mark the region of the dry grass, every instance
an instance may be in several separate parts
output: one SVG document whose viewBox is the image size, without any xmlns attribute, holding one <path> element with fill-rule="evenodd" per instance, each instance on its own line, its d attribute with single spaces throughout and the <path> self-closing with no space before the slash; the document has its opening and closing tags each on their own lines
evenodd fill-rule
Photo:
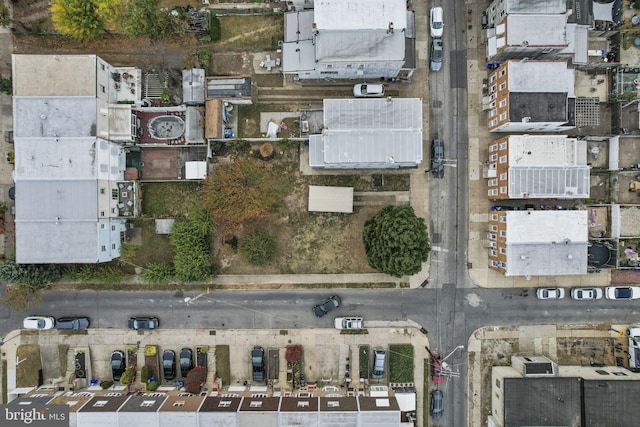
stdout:
<svg viewBox="0 0 640 427">
<path fill-rule="evenodd" d="M 269 15 L 265 16 L 261 15 L 249 15 L 245 16 L 219 16 L 222 32 L 222 38 L 214 47 L 239 48 L 243 47 L 255 49 L 277 47 L 277 41 L 284 39 L 284 21 L 281 15 Z"/>
<path fill-rule="evenodd" d="M 16 387 L 30 387 L 38 385 L 39 371 L 42 367 L 41 362 L 40 348 L 39 345 L 28 344 L 24 344 L 17 347 L 17 358 L 20 363 L 16 366 Z"/>
</svg>

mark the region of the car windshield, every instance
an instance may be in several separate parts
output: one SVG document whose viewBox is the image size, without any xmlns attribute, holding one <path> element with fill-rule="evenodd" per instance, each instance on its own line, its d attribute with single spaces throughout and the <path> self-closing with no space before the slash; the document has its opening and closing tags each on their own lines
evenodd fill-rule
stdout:
<svg viewBox="0 0 640 427">
<path fill-rule="evenodd" d="M 620 288 L 616 289 L 616 297 L 619 298 L 630 298 L 631 294 L 631 292 L 630 288 Z"/>
<path fill-rule="evenodd" d="M 443 28 L 443 23 L 441 22 L 436 21 L 434 22 L 433 23 L 433 28 L 435 29 L 439 29 Z"/>
<path fill-rule="evenodd" d="M 164 359 L 164 360 L 163 364 L 165 368 L 171 368 L 173 364 L 171 359 Z"/>
<path fill-rule="evenodd" d="M 112 368 L 119 369 L 121 365 L 121 363 L 120 359 L 112 359 Z"/>
<path fill-rule="evenodd" d="M 37 327 L 40 328 L 44 328 L 45 326 L 45 321 L 42 319 L 38 319 L 37 322 Z"/>
</svg>

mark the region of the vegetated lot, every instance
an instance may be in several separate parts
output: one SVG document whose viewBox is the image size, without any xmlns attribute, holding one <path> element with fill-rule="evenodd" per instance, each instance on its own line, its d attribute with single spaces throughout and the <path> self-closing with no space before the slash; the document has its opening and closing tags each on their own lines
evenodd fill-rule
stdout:
<svg viewBox="0 0 640 427">
<path fill-rule="evenodd" d="M 482 359 L 480 362 L 482 369 L 482 385 L 474 384 L 470 381 L 471 388 L 480 387 L 478 390 L 469 390 L 470 396 L 474 393 L 481 394 L 481 401 L 482 413 L 492 413 L 491 401 L 492 397 L 491 393 L 492 381 L 491 375 L 493 366 L 511 366 L 511 355 L 519 353 L 519 339 L 511 338 L 513 339 L 497 339 L 493 340 L 487 339 L 482 340 L 482 347 L 481 351 Z M 470 356 L 468 363 L 470 367 L 474 361 Z"/>
<path fill-rule="evenodd" d="M 217 345 L 215 348 L 215 366 L 216 372 L 215 376 L 221 379 L 224 386 L 230 384 L 231 378 L 230 360 L 229 345 Z"/>
<path fill-rule="evenodd" d="M 40 348 L 39 345 L 27 344 L 18 346 L 16 356 L 20 362 L 16 367 L 16 387 L 29 387 L 38 385 L 39 371 L 42 367 L 41 362 Z"/>
<path fill-rule="evenodd" d="M 222 32 L 222 38 L 216 47 L 235 48 L 243 47 L 260 48 L 270 48 L 277 47 L 277 42 L 284 39 L 284 20 L 282 15 L 247 15 L 243 16 L 219 16 Z"/>
<path fill-rule="evenodd" d="M 414 349 L 412 345 L 389 345 L 389 383 L 412 383 L 414 380 Z"/>
</svg>

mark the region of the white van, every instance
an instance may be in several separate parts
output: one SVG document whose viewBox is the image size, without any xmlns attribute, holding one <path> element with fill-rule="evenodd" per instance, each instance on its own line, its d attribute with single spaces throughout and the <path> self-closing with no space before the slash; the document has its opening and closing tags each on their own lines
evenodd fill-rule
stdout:
<svg viewBox="0 0 640 427">
<path fill-rule="evenodd" d="M 640 371 L 640 326 L 631 326 L 626 330 L 626 334 L 628 337 L 629 370 L 636 372 Z"/>
<path fill-rule="evenodd" d="M 375 348 L 374 351 L 374 358 L 373 369 L 371 375 L 371 379 L 383 379 L 384 375 L 386 352 L 383 348 Z"/>
</svg>

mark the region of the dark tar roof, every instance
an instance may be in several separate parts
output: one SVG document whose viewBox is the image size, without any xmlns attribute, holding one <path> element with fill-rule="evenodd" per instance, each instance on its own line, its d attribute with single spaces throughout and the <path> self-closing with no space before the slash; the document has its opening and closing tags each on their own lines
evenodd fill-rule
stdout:
<svg viewBox="0 0 640 427">
<path fill-rule="evenodd" d="M 243 398 L 237 397 L 207 397 L 204 402 L 200 409 L 200 412 L 237 412 L 241 402 Z M 221 402 L 231 402 L 227 407 L 227 404 L 220 405 Z"/>
<path fill-rule="evenodd" d="M 509 118 L 511 122 L 519 122 L 526 118 L 531 122 L 564 122 L 568 121 L 567 106 L 567 93 L 524 92 L 511 92 L 509 95 Z"/>
</svg>

